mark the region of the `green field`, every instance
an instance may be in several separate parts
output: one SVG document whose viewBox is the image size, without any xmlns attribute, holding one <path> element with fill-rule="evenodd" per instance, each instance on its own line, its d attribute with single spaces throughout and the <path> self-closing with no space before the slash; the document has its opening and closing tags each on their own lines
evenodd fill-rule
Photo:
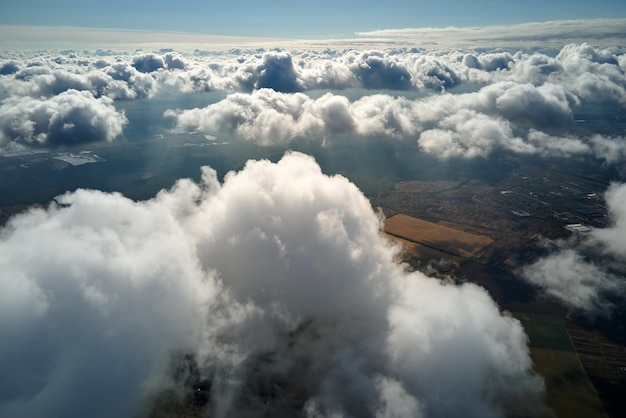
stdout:
<svg viewBox="0 0 626 418">
<path fill-rule="evenodd" d="M 522 314 L 516 314 L 516 318 L 520 320 L 529 338 L 529 347 L 534 348 L 576 352 L 572 344 L 566 329 L 561 319 L 556 317 Z"/>
<path fill-rule="evenodd" d="M 558 418 L 607 418 L 606 414 L 596 391 L 589 379 L 572 344 L 566 329 L 561 319 L 555 317 L 521 314 L 514 315 L 521 321 L 529 338 L 530 352 L 535 371 L 543 377 L 546 385 L 546 402 Z"/>
</svg>

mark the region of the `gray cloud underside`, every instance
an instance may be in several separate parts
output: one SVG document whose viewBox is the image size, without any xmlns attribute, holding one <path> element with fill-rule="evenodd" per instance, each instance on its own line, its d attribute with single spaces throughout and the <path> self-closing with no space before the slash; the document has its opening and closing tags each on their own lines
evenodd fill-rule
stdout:
<svg viewBox="0 0 626 418">
<path fill-rule="evenodd" d="M 146 202 L 134 202 L 118 194 L 81 190 L 57 198 L 58 205 L 14 217 L 0 235 L 0 366 L 4 372 L 0 390 L 0 415 L 26 417 L 129 416 L 144 404 L 148 396 L 169 385 L 165 370 L 173 352 L 189 353 L 211 383 L 211 414 L 238 415 L 265 410 L 271 415 L 293 416 L 301 411 L 307 416 L 401 416 L 448 417 L 460 411 L 467 417 L 503 417 L 512 414 L 532 414 L 541 408 L 542 382 L 532 374 L 526 339 L 519 321 L 501 314 L 484 289 L 471 284 L 456 286 L 416 273 L 407 273 L 393 261 L 397 251 L 380 233 L 381 221 L 359 190 L 342 176 L 327 177 L 310 157 L 291 153 L 275 164 L 265 161 L 249 162 L 240 173 L 230 173 L 220 185 L 213 170 L 204 169 L 201 185 L 185 179 Z M 272 404 L 257 396 L 265 387 L 280 387 Z"/>
<path fill-rule="evenodd" d="M 6 99 L 0 103 L 0 146 L 45 146 L 74 145 L 92 142 L 111 141 L 122 132 L 123 127 L 127 122 L 125 115 L 114 108 L 112 100 L 106 97 L 96 98 L 88 91 L 69 90 L 47 99 L 37 99 L 29 97 L 21 97 Z"/>
</svg>

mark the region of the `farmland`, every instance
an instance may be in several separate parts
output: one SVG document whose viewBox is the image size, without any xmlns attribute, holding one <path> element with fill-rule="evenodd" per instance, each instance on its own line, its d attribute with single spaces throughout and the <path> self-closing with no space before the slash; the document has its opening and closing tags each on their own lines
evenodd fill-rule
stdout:
<svg viewBox="0 0 626 418">
<path fill-rule="evenodd" d="M 390 235 L 396 237 L 457 257 L 470 257 L 478 251 L 493 242 L 491 238 L 484 236 L 469 233 L 402 214 L 398 214 L 388 219 L 385 224 L 385 232 Z"/>
<path fill-rule="evenodd" d="M 516 314 L 517 318 L 521 321 L 529 338 L 530 352 L 535 371 L 543 377 L 546 385 L 546 401 L 558 417 L 583 418 L 606 417 L 602 404 L 583 367 L 566 329 L 564 322 L 558 317 L 540 315 Z"/>
<path fill-rule="evenodd" d="M 546 384 L 546 401 L 557 417 L 623 417 L 625 412 L 623 396 L 626 379 L 626 346 L 624 322 L 626 310 L 622 302 L 617 303 L 612 317 L 589 317 L 551 297 L 519 276 L 519 270 L 551 252 L 566 248 L 581 239 L 581 235 L 567 229 L 567 225 L 580 223 L 598 228 L 605 227 L 609 221 L 602 196 L 613 175 L 608 171 L 590 169 L 584 164 L 564 167 L 553 161 L 541 167 L 520 159 L 502 159 L 487 172 L 495 175 L 489 177 L 467 170 L 456 178 L 417 178 L 396 182 L 392 191 L 371 196 L 374 205 L 379 206 L 388 217 L 384 232 L 403 245 L 403 258 L 411 267 L 432 275 L 434 271 L 459 283 L 470 281 L 485 288 L 504 311 L 512 312 L 522 323 L 529 338 L 530 353 L 536 372 L 542 376 Z"/>
</svg>

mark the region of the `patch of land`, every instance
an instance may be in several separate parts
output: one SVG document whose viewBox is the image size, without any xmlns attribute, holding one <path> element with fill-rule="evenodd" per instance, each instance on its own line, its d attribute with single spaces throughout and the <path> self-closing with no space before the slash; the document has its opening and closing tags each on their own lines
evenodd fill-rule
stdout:
<svg viewBox="0 0 626 418">
<path fill-rule="evenodd" d="M 470 257 L 483 248 L 494 241 L 490 238 L 485 236 L 473 234 L 402 214 L 398 214 L 386 220 L 385 225 L 385 232 L 389 235 L 403 239 L 454 257 Z M 412 250 L 421 250 L 423 253 L 425 250 L 418 247 Z"/>
<path fill-rule="evenodd" d="M 402 261 L 406 262 L 414 268 L 419 270 L 435 263 L 437 270 L 441 273 L 448 273 L 460 265 L 463 258 L 458 256 L 453 255 L 419 243 L 411 241 L 398 237 L 387 235 L 391 240 L 398 243 L 402 246 Z"/>
<path fill-rule="evenodd" d="M 521 321 L 529 338 L 530 353 L 535 371 L 543 377 L 546 385 L 546 402 L 552 409 L 557 417 L 579 418 L 603 418 L 607 417 L 597 392 L 588 377 L 569 336 L 563 320 L 557 317 L 539 315 L 517 314 L 515 316 Z"/>
<path fill-rule="evenodd" d="M 592 227 L 604 227 L 609 224 L 603 194 L 616 174 L 596 167 L 589 168 L 585 164 L 564 166 L 546 160 L 544 167 L 519 159 L 502 159 L 491 163 L 500 168 L 480 173 L 460 172 L 456 178 L 438 179 L 417 179 L 397 181 L 390 192 L 371 196 L 374 205 L 380 206 L 388 217 L 385 231 L 404 246 L 404 258 L 412 267 L 427 272 L 432 267 L 445 266 L 443 273 L 460 283 L 470 281 L 484 287 L 503 310 L 511 312 L 522 322 L 530 341 L 530 351 L 535 369 L 545 380 L 547 388 L 547 402 L 557 417 L 626 417 L 626 307 L 620 298 L 611 317 L 598 316 L 592 318 L 563 304 L 522 279 L 518 274 L 520 268 L 553 251 L 565 248 L 583 238 L 584 234 L 567 228 L 571 223 Z M 487 237 L 491 242 L 474 251 L 471 240 L 462 238 L 457 231 L 478 237 Z M 485 172 L 493 172 L 494 176 L 484 177 Z"/>
</svg>

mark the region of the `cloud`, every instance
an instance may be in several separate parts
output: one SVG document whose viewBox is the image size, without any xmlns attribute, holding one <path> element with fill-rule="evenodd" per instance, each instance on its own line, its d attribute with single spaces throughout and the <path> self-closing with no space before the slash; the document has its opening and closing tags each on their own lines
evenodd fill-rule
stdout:
<svg viewBox="0 0 626 418">
<path fill-rule="evenodd" d="M 509 64 L 514 62 L 513 56 L 508 52 L 499 52 L 495 53 L 482 53 L 477 56 L 471 52 L 463 56 L 463 64 L 470 68 L 481 69 L 490 72 L 509 69 Z"/>
<path fill-rule="evenodd" d="M 621 296 L 626 288 L 626 238 L 626 184 L 612 184 L 607 191 L 605 197 L 612 225 L 606 228 L 594 228 L 588 236 L 568 249 L 554 253 L 527 266 L 520 272 L 523 277 L 542 288 L 549 294 L 556 297 L 569 306 L 591 312 L 608 313 L 612 307 L 612 299 Z"/>
<path fill-rule="evenodd" d="M 158 83 L 151 75 L 139 72 L 127 62 L 120 61 L 112 62 L 100 59 L 96 60 L 87 59 L 83 61 L 77 58 L 63 60 L 59 63 L 53 60 L 46 60 L 42 62 L 33 63 L 5 76 L 0 76 L 0 91 L 7 96 L 51 97 L 69 90 L 89 91 L 96 97 L 106 96 L 115 99 L 130 99 L 150 97 L 157 91 Z"/>
<path fill-rule="evenodd" d="M 287 53 L 273 52 L 275 53 L 267 53 L 263 55 L 263 64 L 258 69 L 258 77 L 254 84 L 254 89 L 270 88 L 282 92 L 294 92 L 299 91 L 303 88 L 298 80 L 298 75 L 293 65 L 292 56 Z"/>
<path fill-rule="evenodd" d="M 164 59 L 166 67 L 171 70 L 176 69 L 184 70 L 188 66 L 184 58 L 181 54 L 174 52 L 169 52 L 164 55 Z"/>
<path fill-rule="evenodd" d="M 518 320 L 502 315 L 485 290 L 470 283 L 458 286 L 407 271 L 393 261 L 397 250 L 380 234 L 381 221 L 361 192 L 342 176 L 327 177 L 310 157 L 292 152 L 277 163 L 251 160 L 240 173 L 229 173 L 220 185 L 213 170 L 203 169 L 203 183 L 180 180 L 174 187 L 145 202 L 134 202 L 120 195 L 81 190 L 57 198 L 58 204 L 46 209 L 34 209 L 11 220 L 0 236 L 0 310 L 0 362 L 4 378 L 0 390 L 0 414 L 14 416 L 130 416 L 166 381 L 166 365 L 172 353 L 189 353 L 208 385 L 209 414 L 241 415 L 250 412 L 292 416 L 300 414 L 370 416 L 391 414 L 445 417 L 462 410 L 467 417 L 497 417 L 538 412 L 544 385 L 533 374 L 524 332 Z"/>
<path fill-rule="evenodd" d="M 418 140 L 419 147 L 426 153 L 435 155 L 442 159 L 456 158 L 460 157 L 465 158 L 486 157 L 495 149 L 506 149 L 524 153 L 532 153 L 533 149 L 526 144 L 521 138 L 515 137 L 509 123 L 502 119 L 494 118 L 468 110 L 463 110 L 445 118 L 439 123 L 440 128 L 428 130 L 422 133 Z"/>
<path fill-rule="evenodd" d="M 510 121 L 523 125 L 541 128 L 555 128 L 566 125 L 572 121 L 572 115 L 571 104 L 577 103 L 577 98 L 562 87 L 554 84 L 545 84 L 539 87 L 528 84 L 506 85 L 496 84 L 483 89 L 485 94 L 489 95 L 499 88 L 503 88 L 501 92 L 497 92 L 498 96 L 495 100 L 495 111 Z"/>
<path fill-rule="evenodd" d="M 488 45 L 497 48 L 518 48 L 529 49 L 539 45 L 551 48 L 561 48 L 565 43 L 591 41 L 604 45 L 620 45 L 625 35 L 623 18 L 609 19 L 562 20 L 543 22 L 534 22 L 502 26 L 426 28 L 389 29 L 357 33 L 353 36 L 331 39 L 293 39 L 226 36 L 173 32 L 142 31 L 72 27 L 30 26 L 0 26 L 0 35 L 4 49 L 27 49 L 58 48 L 59 43 L 73 45 L 77 48 L 91 50 L 99 48 L 109 48 L 127 50 L 169 48 L 191 52 L 200 45 L 221 52 L 236 48 L 246 50 L 284 48 L 298 50 L 351 49 L 394 48 L 435 47 L 444 49 L 451 48 L 480 48 Z"/>
<path fill-rule="evenodd" d="M 268 89 L 256 90 L 250 94 L 236 93 L 204 108 L 165 111 L 164 117 L 172 119 L 176 130 L 183 132 L 198 132 L 213 137 L 234 135 L 264 145 L 284 145 L 298 138 L 330 141 L 339 135 L 354 135 L 358 137 L 381 135 L 407 140 L 416 139 L 422 151 L 441 159 L 486 157 L 496 150 L 556 157 L 584 157 L 590 155 L 612 164 L 619 162 L 624 155 L 626 142 L 620 137 L 593 135 L 589 137 L 561 136 L 543 132 L 566 131 L 574 124 L 572 108 L 581 102 L 561 86 L 549 83 L 538 86 L 503 80 L 484 87 L 476 92 L 460 94 L 445 93 L 412 100 L 383 94 L 367 95 L 352 101 L 341 95 L 327 93 L 316 99 L 301 93 L 289 94 Z"/>
<path fill-rule="evenodd" d="M 407 90 L 412 88 L 411 75 L 406 67 L 403 63 L 393 59 L 380 52 L 365 52 L 360 55 L 358 60 L 352 65 L 352 70 L 362 86 L 368 89 L 382 89 Z"/>
<path fill-rule="evenodd" d="M 7 75 L 14 74 L 19 71 L 19 67 L 16 61 L 9 61 L 7 62 L 3 62 L 0 66 L 0 75 Z"/>
<path fill-rule="evenodd" d="M 97 99 L 88 92 L 72 90 L 68 90 L 49 99 L 37 99 L 26 97 L 4 100 L 0 106 L 0 146 L 7 146 L 13 144 L 18 144 L 34 146 L 49 146 L 74 145 L 91 142 L 112 141 L 116 136 L 120 135 L 127 120 L 123 112 L 116 111 L 112 104 L 112 100 L 105 97 Z"/>
<path fill-rule="evenodd" d="M 521 84 L 509 81 L 503 81 L 491 84 L 482 88 L 476 92 L 461 94 L 453 94 L 447 93 L 428 97 L 422 100 L 417 100 L 418 110 L 421 119 L 425 121 L 436 121 L 462 110 L 472 110 L 488 115 L 504 118 L 523 127 L 563 127 L 572 122 L 572 106 L 578 103 L 577 98 L 561 86 L 547 83 L 537 87 L 528 83 Z"/>
<path fill-rule="evenodd" d="M 223 91 L 231 94 L 223 101 L 204 108 L 168 111 L 165 115 L 173 119 L 177 130 L 185 132 L 201 132 L 208 136 L 233 135 L 267 145 L 283 145 L 302 137 L 328 142 L 338 135 L 382 135 L 418 141 L 423 151 L 442 159 L 458 157 L 473 158 L 499 150 L 537 155 L 581 158 L 588 154 L 614 165 L 623 157 L 623 139 L 609 129 L 583 126 L 574 119 L 596 111 L 598 105 L 618 110 L 625 106 L 626 88 L 625 58 L 620 49 L 593 47 L 587 44 L 569 44 L 550 55 L 536 52 L 472 51 L 399 49 L 383 51 L 370 50 L 320 51 L 240 51 L 184 56 L 168 49 L 153 53 L 106 55 L 69 51 L 59 54 L 7 54 L 5 60 L 18 66 L 16 72 L 0 76 L 0 89 L 7 98 L 16 96 L 51 97 L 72 89 L 91 92 L 96 98 L 107 97 L 117 100 L 153 97 L 160 89 L 185 93 Z M 470 133 L 467 127 L 482 123 L 487 125 Z"/>
<path fill-rule="evenodd" d="M 613 184 L 607 191 L 605 197 L 610 218 L 613 224 L 612 227 L 603 229 L 595 229 L 592 234 L 595 241 L 604 245 L 604 252 L 617 257 L 623 257 L 626 252 L 626 223 L 626 185 L 622 184 Z"/>
<path fill-rule="evenodd" d="M 231 92 L 249 92 L 267 87 L 280 92 L 295 92 L 311 90 L 361 88 L 371 90 L 394 90 L 399 91 L 422 90 L 438 90 L 455 86 L 462 81 L 451 63 L 447 62 L 446 57 L 424 56 L 414 53 L 395 54 L 381 51 L 360 51 L 352 50 L 339 54 L 318 53 L 313 51 L 299 53 L 295 52 L 274 51 L 214 59 L 207 63 L 198 62 L 187 66 L 187 74 L 167 74 L 170 83 L 178 86 L 184 91 L 224 90 Z"/>
<path fill-rule="evenodd" d="M 188 132 L 196 131 L 213 136 L 234 134 L 264 145 L 288 143 L 299 136 L 321 139 L 343 134 L 370 135 L 384 135 L 405 138 L 421 133 L 424 125 L 433 124 L 437 127 L 422 132 L 418 141 L 423 150 L 440 158 L 485 156 L 498 148 L 524 153 L 535 153 L 539 150 L 530 142 L 512 133 L 514 126 L 539 127 L 565 125 L 572 121 L 570 102 L 576 103 L 576 99 L 558 86 L 548 84 L 538 87 L 510 82 L 501 82 L 482 88 L 479 92 L 456 95 L 448 93 L 415 100 L 381 94 L 365 96 L 350 103 L 346 97 L 328 93 L 317 99 L 301 94 L 286 94 L 267 89 L 256 91 L 250 94 L 233 94 L 221 101 L 206 107 L 187 110 L 168 110 L 164 115 L 174 120 L 176 129 Z M 544 153 L 557 148 L 555 140 L 551 147 L 542 147 Z"/>
<path fill-rule="evenodd" d="M 131 416 L 150 387 L 158 382 L 171 350 L 183 349 L 191 344 L 204 322 L 203 304 L 211 300 L 211 287 L 205 285 L 184 232 L 160 199 L 138 204 L 121 196 L 82 190 L 57 199 L 62 206 L 54 206 L 46 211 L 39 209 L 13 220 L 2 236 L 0 311 L 0 333 L 4 342 L 0 350 L 3 377 L 0 389 L 0 415 L 30 417 L 43 416 Z"/>
<path fill-rule="evenodd" d="M 178 69 L 183 71 L 187 65 L 184 58 L 178 53 L 171 51 L 161 55 L 154 53 L 150 53 L 138 55 L 133 58 L 132 65 L 138 71 L 142 73 L 151 73 L 163 69 L 174 70 Z"/>
<path fill-rule="evenodd" d="M 592 312 L 608 310 L 609 305 L 606 297 L 606 293 L 612 293 L 620 289 L 619 283 L 621 279 L 609 273 L 598 264 L 585 260 L 583 256 L 574 250 L 570 249 L 543 258 L 525 268 L 522 276 L 532 283 L 541 287 L 549 294 L 557 298 L 569 306 Z"/>
<path fill-rule="evenodd" d="M 356 35 L 368 38 L 380 43 L 411 44 L 455 46 L 460 47 L 482 47 L 486 44 L 501 47 L 527 48 L 539 44 L 551 47 L 559 47 L 568 42 L 583 42 L 592 39 L 596 42 L 605 41 L 609 44 L 618 44 L 625 34 L 624 25 L 624 19 L 585 19 L 583 20 L 566 20 L 542 22 L 533 22 L 502 26 L 461 27 L 386 29 L 356 33 Z"/>
<path fill-rule="evenodd" d="M 62 56 L 46 53 L 37 56 L 26 54 L 7 56 L 5 76 L 0 76 L 0 84 L 6 92 L 22 95 L 53 95 L 70 88 L 91 90 L 96 96 L 107 95 L 115 99 L 124 98 L 149 97 L 162 84 L 177 86 L 183 92 L 219 90 L 230 92 L 251 92 L 265 87 L 281 92 L 295 92 L 326 89 L 336 90 L 358 88 L 370 90 L 417 91 L 427 93 L 446 91 L 469 82 L 484 86 L 499 82 L 512 82 L 540 87 L 545 84 L 559 85 L 571 96 L 575 96 L 593 103 L 610 102 L 624 106 L 623 94 L 626 83 L 623 54 L 616 48 L 599 48 L 584 44 L 570 44 L 563 46 L 556 56 L 540 53 L 490 51 L 480 52 L 447 50 L 417 51 L 413 49 L 321 51 L 233 51 L 229 53 L 184 56 L 173 51 L 133 55 L 120 53 L 103 57 L 100 53 L 67 53 Z M 108 86 L 112 79 L 116 81 L 125 81 L 133 94 L 115 96 Z M 152 82 L 152 88 L 134 88 Z M 127 72 L 123 79 L 118 76 Z"/>
<path fill-rule="evenodd" d="M 396 99 L 386 95 L 367 96 L 352 103 L 345 97 L 328 93 L 317 99 L 313 99 L 303 94 L 287 94 L 268 89 L 262 89 L 249 94 L 236 93 L 219 102 L 206 107 L 187 110 L 167 110 L 164 116 L 173 119 L 177 130 L 188 132 L 196 131 L 213 136 L 235 134 L 244 139 L 255 141 L 262 145 L 286 144 L 298 137 L 309 137 L 321 140 L 327 137 L 345 134 L 371 135 L 382 134 L 402 136 L 415 131 L 410 101 L 403 99 Z"/>
<path fill-rule="evenodd" d="M 564 82 L 566 87 L 579 96 L 592 102 L 611 102 L 626 106 L 626 78 L 624 65 L 620 65 L 619 56 L 607 49 L 595 48 L 586 43 L 581 45 L 572 44 L 565 46 L 559 53 L 556 58 L 562 65 L 568 76 Z"/>
<path fill-rule="evenodd" d="M 148 73 L 156 71 L 165 67 L 165 63 L 162 57 L 158 55 L 153 53 L 136 56 L 133 60 L 132 66 L 140 72 L 144 73 Z"/>
</svg>

